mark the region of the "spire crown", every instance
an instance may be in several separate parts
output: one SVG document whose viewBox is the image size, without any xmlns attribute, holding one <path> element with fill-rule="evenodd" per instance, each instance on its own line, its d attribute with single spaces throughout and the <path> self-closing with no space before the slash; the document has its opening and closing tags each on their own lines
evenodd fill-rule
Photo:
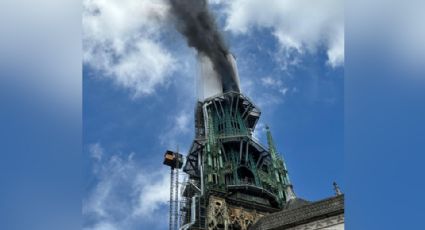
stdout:
<svg viewBox="0 0 425 230">
<path fill-rule="evenodd" d="M 273 158 L 273 160 L 275 160 L 277 152 L 276 149 L 272 136 L 270 129 L 268 125 L 266 125 L 266 131 L 267 139 L 269 150 Z"/>
</svg>

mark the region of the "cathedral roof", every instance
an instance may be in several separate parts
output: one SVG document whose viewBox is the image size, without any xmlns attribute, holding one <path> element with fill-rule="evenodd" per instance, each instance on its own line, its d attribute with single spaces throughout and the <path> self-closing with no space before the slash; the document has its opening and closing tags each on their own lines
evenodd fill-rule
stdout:
<svg viewBox="0 0 425 230">
<path fill-rule="evenodd" d="M 311 203 L 310 201 L 306 201 L 306 200 L 299 198 L 294 198 L 296 199 L 292 199 L 287 202 L 283 207 L 284 210 L 299 208 L 300 207 Z"/>
<path fill-rule="evenodd" d="M 264 230 L 281 229 L 285 229 L 305 223 L 331 216 L 338 215 L 344 213 L 344 195 L 339 195 L 333 197 L 318 201 L 314 202 L 309 202 L 298 198 L 291 203 L 291 201 L 288 206 L 281 211 L 270 214 L 263 217 L 250 228 L 252 230 Z"/>
</svg>

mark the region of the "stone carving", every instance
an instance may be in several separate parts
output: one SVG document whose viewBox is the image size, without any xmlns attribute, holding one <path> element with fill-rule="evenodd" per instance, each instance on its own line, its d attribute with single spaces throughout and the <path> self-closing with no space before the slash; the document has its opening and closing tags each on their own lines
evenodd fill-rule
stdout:
<svg viewBox="0 0 425 230">
<path fill-rule="evenodd" d="M 208 230 L 249 230 L 247 229 L 265 215 L 254 210 L 248 210 L 241 207 L 235 207 L 227 205 L 225 199 L 217 197 L 211 196 L 208 209 L 208 220 L 207 224 L 208 226 Z"/>
<path fill-rule="evenodd" d="M 224 199 L 212 196 L 211 195 L 210 199 L 208 211 L 208 221 L 207 226 L 208 224 L 208 230 L 214 230 L 227 229 L 228 218 L 227 207 L 226 203 Z"/>
<path fill-rule="evenodd" d="M 240 207 L 229 207 L 228 214 L 229 212 L 229 229 L 235 229 L 246 230 L 263 216 L 263 214 L 258 213 L 254 210 L 255 211 L 250 211 L 242 208 Z"/>
</svg>

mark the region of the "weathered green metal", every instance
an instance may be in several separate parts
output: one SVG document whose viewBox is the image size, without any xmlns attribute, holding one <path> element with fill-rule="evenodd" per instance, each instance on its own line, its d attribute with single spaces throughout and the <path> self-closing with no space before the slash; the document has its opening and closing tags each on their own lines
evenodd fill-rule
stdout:
<svg viewBox="0 0 425 230">
<path fill-rule="evenodd" d="M 254 147 L 254 141 L 251 135 L 252 130 L 247 129 L 248 124 L 247 119 L 250 110 L 256 107 L 244 98 L 240 94 L 230 93 L 219 98 L 213 99 L 207 107 L 206 141 L 203 152 L 204 156 L 204 171 L 205 191 L 212 189 L 217 191 L 228 192 L 227 186 L 232 185 L 252 185 L 266 190 L 277 196 L 279 205 L 282 205 L 285 199 L 284 191 L 284 187 L 289 181 L 283 161 L 277 152 L 269 129 L 267 131 L 267 137 L 269 149 L 260 149 L 261 153 L 259 152 L 258 147 Z"/>
<path fill-rule="evenodd" d="M 267 128 L 268 149 L 264 147 L 253 138 L 252 135 L 261 112 L 250 100 L 240 93 L 230 92 L 206 100 L 198 104 L 195 118 L 196 138 L 188 155 L 184 169 L 188 174 L 190 179 L 194 180 L 203 191 L 202 199 L 207 201 L 210 194 L 235 201 L 239 201 L 243 204 L 249 204 L 248 208 L 253 209 L 260 208 L 270 210 L 282 208 L 286 201 L 285 190 L 290 183 L 285 164 L 282 157 L 278 154 L 269 129 Z"/>
<path fill-rule="evenodd" d="M 289 185 L 289 178 L 287 172 L 286 167 L 284 164 L 283 158 L 281 156 L 277 151 L 272 137 L 271 132 L 268 126 L 266 127 L 267 133 L 267 140 L 269 148 L 269 152 L 270 152 L 272 158 L 273 172 L 273 176 L 275 179 L 278 190 L 278 194 L 281 199 L 285 199 L 285 193 L 284 195 L 285 187 Z"/>
</svg>

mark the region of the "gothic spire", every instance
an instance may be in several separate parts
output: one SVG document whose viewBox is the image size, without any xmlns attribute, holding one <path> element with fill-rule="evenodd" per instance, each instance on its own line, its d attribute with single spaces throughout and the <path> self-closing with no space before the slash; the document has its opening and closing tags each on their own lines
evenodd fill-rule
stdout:
<svg viewBox="0 0 425 230">
<path fill-rule="evenodd" d="M 271 133 L 268 125 L 266 125 L 267 136 L 267 140 L 269 149 L 269 151 L 274 162 L 276 159 L 277 152 L 276 149 Z"/>
<path fill-rule="evenodd" d="M 272 158 L 274 170 L 279 171 L 279 166 L 277 163 L 279 159 L 282 162 L 281 167 L 282 174 L 281 175 L 281 179 L 283 183 L 284 187 L 284 191 L 287 203 L 290 200 L 297 198 L 293 190 L 293 187 L 290 181 L 287 168 L 284 160 L 282 156 L 278 154 L 272 136 L 269 126 L 266 125 L 267 136 L 267 140 L 270 154 Z"/>
</svg>

